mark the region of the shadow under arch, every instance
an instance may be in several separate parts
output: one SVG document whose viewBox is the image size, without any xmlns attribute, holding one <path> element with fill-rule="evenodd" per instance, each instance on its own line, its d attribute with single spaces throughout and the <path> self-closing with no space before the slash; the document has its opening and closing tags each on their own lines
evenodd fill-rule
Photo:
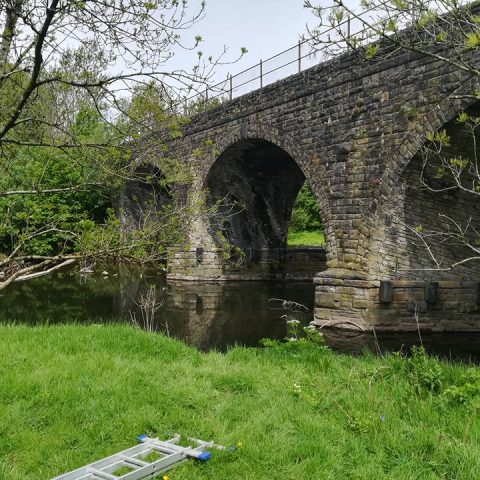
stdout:
<svg viewBox="0 0 480 480">
<path fill-rule="evenodd" d="M 335 232 L 333 228 L 329 228 L 332 220 L 331 210 L 325 186 L 318 177 L 318 172 L 313 162 L 304 152 L 298 142 L 277 128 L 267 124 L 260 125 L 251 121 L 245 121 L 240 124 L 236 125 L 225 135 L 215 140 L 215 152 L 205 161 L 202 173 L 197 178 L 197 188 L 204 191 L 209 189 L 208 183 L 212 176 L 212 171 L 225 155 L 243 142 L 257 142 L 272 145 L 290 159 L 291 164 L 296 166 L 296 190 L 297 194 L 303 182 L 307 182 L 311 188 L 322 222 L 325 233 L 325 249 L 329 258 L 336 258 L 336 247 Z M 296 197 L 296 193 L 289 207 L 289 214 Z M 303 178 L 302 183 L 298 186 L 298 176 Z"/>
<path fill-rule="evenodd" d="M 116 204 L 117 215 L 121 218 L 123 227 L 126 230 L 137 228 L 142 226 L 146 220 L 156 213 L 161 212 L 172 203 L 173 197 L 171 188 L 165 184 L 165 178 L 162 172 L 156 165 L 143 163 L 138 165 L 132 174 L 130 179 L 126 183 Z"/>
<path fill-rule="evenodd" d="M 480 204 L 475 189 L 478 185 L 478 160 L 480 153 L 480 133 L 478 129 L 472 130 L 457 120 L 457 113 L 436 130 L 443 129 L 449 139 L 448 144 L 443 145 L 440 153 L 427 155 L 420 151 L 415 154 L 402 173 L 402 183 L 404 187 L 404 216 L 407 253 L 411 264 L 417 269 L 432 270 L 430 277 L 436 280 L 445 280 L 456 279 L 463 280 L 480 279 L 480 271 L 476 253 L 469 246 L 476 247 L 480 230 Z M 480 100 L 460 110 L 472 118 L 480 118 Z M 463 188 L 457 187 L 454 179 L 449 172 L 450 164 L 455 171 L 460 162 L 464 162 L 464 166 L 459 171 L 459 181 Z M 413 231 L 412 227 L 421 228 L 422 239 Z M 420 276 L 418 272 L 410 272 L 414 278 Z M 458 263 L 470 258 L 472 260 Z"/>
<path fill-rule="evenodd" d="M 465 254 L 465 250 L 452 246 L 442 240 L 438 234 L 430 237 L 431 233 L 448 231 L 448 227 L 438 216 L 452 211 L 461 220 L 466 214 L 480 217 L 480 213 L 474 211 L 477 207 L 460 192 L 451 191 L 442 193 L 429 191 L 422 184 L 420 180 L 422 168 L 422 147 L 426 145 L 430 134 L 444 129 L 455 137 L 456 119 L 460 113 L 476 107 L 480 102 L 472 97 L 472 92 L 478 85 L 478 81 L 470 80 L 461 85 L 453 92 L 441 100 L 436 106 L 412 121 L 410 131 L 404 135 L 395 155 L 391 156 L 386 163 L 380 178 L 379 187 L 372 192 L 370 213 L 366 215 L 370 231 L 374 231 L 378 228 L 383 229 L 386 239 L 382 239 L 382 246 L 375 241 L 369 246 L 371 258 L 375 261 L 375 252 L 386 245 L 390 250 L 378 267 L 377 262 L 373 267 L 399 278 L 423 279 L 444 279 L 456 278 L 451 272 L 441 273 L 424 243 L 415 232 L 417 228 L 425 229 L 424 235 L 428 232 L 429 240 L 438 239 L 433 254 L 443 261 L 442 267 Z M 436 183 L 435 172 L 431 171 L 429 177 Z M 467 278 L 471 275 L 466 269 L 461 269 Z M 453 143 L 454 149 L 459 146 L 458 138 Z"/>
<path fill-rule="evenodd" d="M 241 135 L 236 137 L 210 165 L 204 179 L 203 187 L 206 192 L 207 206 L 216 206 L 219 212 L 211 218 L 208 228 L 209 234 L 218 248 L 229 249 L 230 259 L 234 261 L 245 261 L 250 264 L 262 264 L 273 270 L 285 262 L 288 226 L 293 206 L 299 191 L 307 178 L 304 172 L 305 164 L 294 159 L 290 153 L 280 146 L 262 137 Z M 312 262 L 311 269 L 325 270 L 325 255 L 322 248 L 322 255 Z M 303 270 L 303 266 L 298 267 Z"/>
</svg>

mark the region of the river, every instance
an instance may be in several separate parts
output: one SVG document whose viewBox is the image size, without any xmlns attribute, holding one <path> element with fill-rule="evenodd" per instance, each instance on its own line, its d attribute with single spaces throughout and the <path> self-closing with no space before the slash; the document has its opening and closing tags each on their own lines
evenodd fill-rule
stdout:
<svg viewBox="0 0 480 480">
<path fill-rule="evenodd" d="M 234 282 L 218 283 L 172 282 L 166 280 L 165 274 L 152 270 L 110 265 L 96 267 L 92 273 L 81 274 L 78 268 L 15 284 L 0 293 L 0 321 L 27 325 L 74 323 L 102 324 L 112 322 L 129 322 L 141 327 L 177 338 L 203 351 L 214 349 L 222 351 L 233 345 L 258 346 L 261 338 L 284 339 L 287 334 L 287 320 L 297 319 L 305 326 L 313 319 L 314 285 L 310 282 Z M 327 345 L 341 353 L 358 354 L 365 349 L 378 353 L 401 350 L 407 353 L 411 346 L 423 344 L 430 353 L 457 360 L 479 363 L 480 359 L 480 333 L 459 333 L 415 334 L 383 334 L 371 335 L 329 330 L 323 330 Z"/>
</svg>

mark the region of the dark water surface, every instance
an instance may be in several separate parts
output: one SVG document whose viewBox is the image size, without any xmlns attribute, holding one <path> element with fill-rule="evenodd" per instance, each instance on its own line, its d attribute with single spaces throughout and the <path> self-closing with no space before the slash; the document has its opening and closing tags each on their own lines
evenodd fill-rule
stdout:
<svg viewBox="0 0 480 480">
<path fill-rule="evenodd" d="M 216 349 L 223 350 L 234 344 L 256 346 L 262 338 L 284 339 L 287 334 L 287 320 L 297 319 L 306 325 L 312 318 L 314 287 L 312 282 L 233 282 L 221 283 L 167 282 L 163 273 L 120 266 L 97 267 L 93 273 L 81 274 L 78 269 L 17 283 L 0 293 L 0 321 L 33 325 L 40 324 L 129 322 L 170 335 L 202 350 Z M 327 344 L 337 351 L 356 354 L 366 349 L 379 353 L 402 350 L 407 352 L 411 346 L 420 344 L 419 334 L 377 334 L 377 336 L 338 331 L 323 330 Z M 422 335 L 422 341 L 428 352 L 448 358 L 478 363 L 480 359 L 480 333 Z M 304 305 L 308 311 L 291 303 L 285 304 L 282 299 Z"/>
</svg>

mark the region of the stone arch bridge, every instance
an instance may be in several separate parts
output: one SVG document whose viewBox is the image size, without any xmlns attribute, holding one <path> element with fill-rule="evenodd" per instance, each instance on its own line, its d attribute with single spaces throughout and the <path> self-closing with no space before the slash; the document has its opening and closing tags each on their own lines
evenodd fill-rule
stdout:
<svg viewBox="0 0 480 480">
<path fill-rule="evenodd" d="M 207 204 L 218 203 L 223 214 L 210 219 L 201 215 L 193 219 L 188 251 L 176 252 L 170 264 L 171 276 L 186 279 L 220 280 L 294 275 L 287 257 L 293 255 L 306 274 L 313 274 L 316 287 L 315 319 L 319 324 L 342 326 L 360 325 L 363 329 L 417 329 L 415 312 L 423 328 L 435 330 L 471 330 L 480 328 L 480 263 L 468 263 L 452 271 L 430 271 L 433 262 L 415 232 L 417 227 L 436 229 L 446 228 L 440 215 L 449 211 L 460 222 L 469 222 L 480 231 L 480 205 L 457 189 L 434 194 L 419 185 L 420 158 L 417 153 L 430 132 L 446 127 L 454 145 L 460 150 L 465 143 L 458 131 L 456 117 L 464 108 L 479 113 L 479 105 L 461 96 L 474 88 L 472 76 L 434 59 L 409 52 L 398 52 L 388 58 L 377 61 L 365 61 L 350 53 L 228 102 L 217 108 L 195 116 L 180 138 L 169 144 L 168 156 L 180 159 L 190 165 L 193 179 L 185 198 L 194 203 L 205 191 Z M 319 207 L 326 239 L 325 252 L 310 250 L 289 252 L 285 247 L 288 222 L 295 198 L 304 180 L 310 185 Z M 435 254 L 444 265 L 450 265 L 467 252 L 456 244 L 439 242 Z M 122 201 L 125 217 L 137 215 L 132 197 L 145 203 L 150 192 L 128 186 Z"/>
</svg>

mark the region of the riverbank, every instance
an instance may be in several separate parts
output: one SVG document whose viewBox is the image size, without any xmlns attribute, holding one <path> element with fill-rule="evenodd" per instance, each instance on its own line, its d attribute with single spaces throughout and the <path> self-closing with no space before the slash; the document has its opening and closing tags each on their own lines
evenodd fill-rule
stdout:
<svg viewBox="0 0 480 480">
<path fill-rule="evenodd" d="M 215 453 L 213 459 L 205 464 L 188 464 L 171 471 L 171 480 L 202 479 L 387 479 L 471 479 L 480 477 L 480 420 L 477 414 L 480 403 L 480 375 L 477 368 L 443 363 L 418 354 L 411 358 L 340 355 L 314 345 L 295 342 L 258 349 L 235 348 L 225 353 L 201 353 L 177 341 L 124 326 L 69 326 L 32 327 L 0 326 L 0 479 L 5 480 L 44 480 L 132 445 L 138 432 L 164 436 L 174 432 L 242 446 L 232 453 Z"/>
<path fill-rule="evenodd" d="M 288 246 L 324 246 L 325 242 L 325 238 L 323 232 L 317 231 L 304 231 L 300 232 L 289 232 L 288 235 L 287 242 Z"/>
</svg>

